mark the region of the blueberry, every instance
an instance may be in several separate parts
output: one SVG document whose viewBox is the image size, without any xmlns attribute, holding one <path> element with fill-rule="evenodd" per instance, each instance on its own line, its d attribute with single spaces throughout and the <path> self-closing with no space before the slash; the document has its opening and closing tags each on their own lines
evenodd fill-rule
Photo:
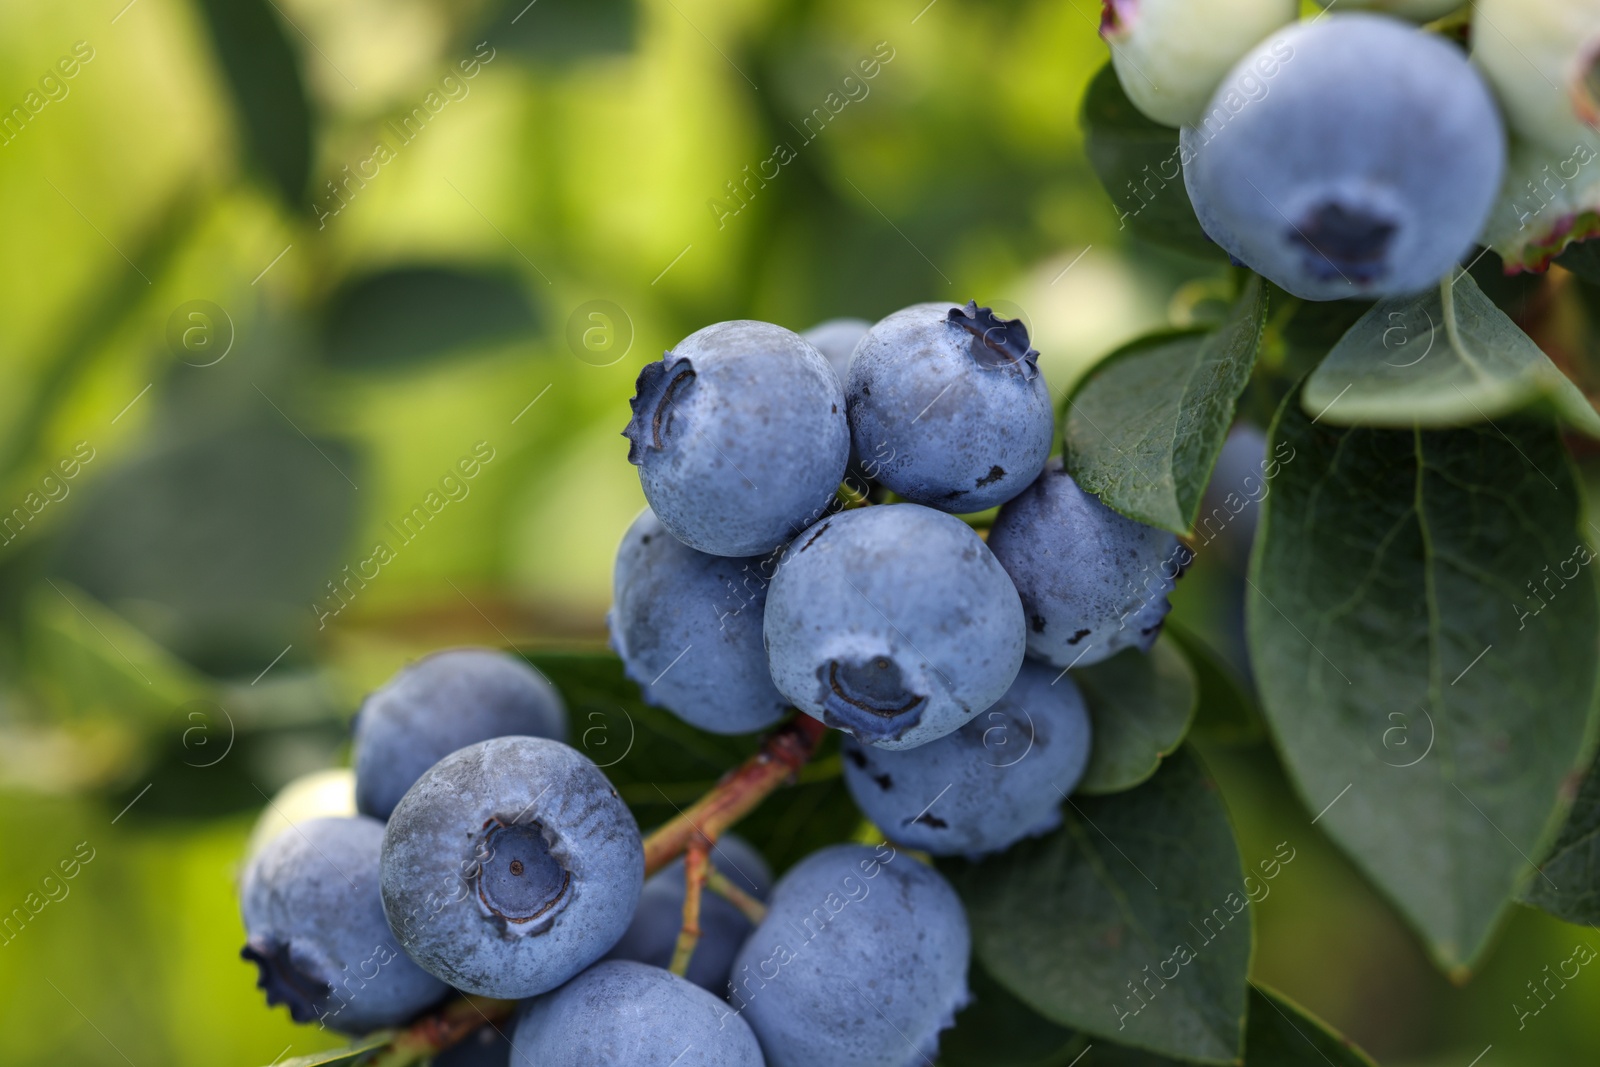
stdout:
<svg viewBox="0 0 1600 1067">
<path fill-rule="evenodd" d="M 384 824 L 369 817 L 311 818 L 272 838 L 248 865 L 242 883 L 242 914 L 248 938 L 241 957 L 256 964 L 269 1005 L 286 1004 L 295 1022 L 319 1021 L 330 1029 L 358 1034 L 401 1024 L 442 997 L 447 987 L 413 963 L 402 951 L 386 924 L 379 889 L 379 857 L 384 835 Z"/>
<path fill-rule="evenodd" d="M 349 768 L 336 768 L 312 772 L 294 779 L 281 788 L 259 815 L 245 849 L 247 861 L 254 858 L 268 842 L 286 830 L 314 818 L 356 815 L 354 775 Z"/>
<path fill-rule="evenodd" d="M 1264 37 L 1297 18 L 1299 0 L 1105 0 L 1100 32 L 1110 47 L 1117 77 L 1129 99 L 1149 118 L 1174 127 L 1200 120 L 1213 91 L 1236 62 Z"/>
<path fill-rule="evenodd" d="M 619 545 L 614 574 L 614 603 L 607 617 L 613 647 L 622 659 L 627 676 L 639 684 L 646 702 L 666 708 L 690 724 L 715 733 L 734 734 L 758 730 L 779 721 L 789 704 L 773 685 L 762 640 L 762 620 L 772 560 L 711 556 L 691 549 L 671 535 L 648 509 L 636 519 Z"/>
<path fill-rule="evenodd" d="M 633 960 L 662 968 L 670 964 L 682 924 L 682 913 L 686 890 L 684 862 L 681 858 L 647 880 L 632 923 L 607 958 Z M 701 934 L 685 976 L 696 985 L 720 995 L 726 987 L 733 958 L 754 927 L 746 916 L 732 903 L 708 889 L 702 895 L 700 922 Z M 765 861 L 753 847 L 733 835 L 723 836 L 711 852 L 712 865 L 740 889 L 761 901 L 770 893 L 771 873 Z"/>
<path fill-rule="evenodd" d="M 609 960 L 593 966 L 559 989 L 533 1000 L 525 1009 L 515 1032 L 513 1062 L 549 1067 L 764 1067 L 761 1049 L 750 1029 L 716 996 L 665 970 L 633 961 Z"/>
<path fill-rule="evenodd" d="M 1172 534 L 1122 516 L 1079 487 L 1056 460 L 1021 496 L 1002 508 L 989 535 L 988 546 L 1015 583 L 1027 618 L 1027 653 L 1059 668 L 1094 664 L 1129 646 L 1149 650 L 1170 607 L 1167 599 L 1180 569 L 1178 539 Z"/>
<path fill-rule="evenodd" d="M 856 347 L 846 391 L 853 447 L 866 475 L 908 500 L 947 512 L 977 512 L 1016 496 L 1037 474 L 1049 455 L 1054 429 L 1051 397 L 1022 321 L 1002 319 L 973 302 L 962 308 L 940 303 L 917 304 L 897 312 L 873 326 Z"/>
<path fill-rule="evenodd" d="M 504 737 L 477 743 L 444 758 L 423 775 L 395 807 L 384 836 L 381 879 L 384 910 L 402 946 L 424 969 L 466 992 L 508 999 L 527 997 L 554 988 L 606 953 L 626 930 L 638 900 L 643 880 L 643 849 L 635 820 L 605 777 L 589 760 L 560 742 L 530 737 Z"/>
<path fill-rule="evenodd" d="M 800 335 L 819 350 L 829 362 L 842 382 L 847 381 L 851 358 L 855 348 L 872 324 L 866 320 L 853 318 L 839 318 L 823 321 Z"/>
<path fill-rule="evenodd" d="M 1412 25 L 1377 14 L 1333 14 L 1293 26 L 1261 43 L 1220 85 L 1204 118 L 1184 129 L 1180 146 L 1185 181 L 1203 228 L 1224 249 L 1294 295 L 1311 300 L 1402 295 L 1431 287 L 1472 247 L 1495 202 L 1506 163 L 1506 137 L 1493 99 L 1482 79 L 1455 46 Z"/>
<path fill-rule="evenodd" d="M 1025 650 L 1024 618 L 1016 589 L 982 540 L 960 519 L 913 504 L 872 505 L 826 518 L 796 538 L 784 552 L 768 593 L 764 633 L 774 682 L 800 709 L 864 743 L 892 749 L 912 748 L 954 731 L 1000 698 L 1015 678 Z"/>
<path fill-rule="evenodd" d="M 560 695 L 542 674 L 515 656 L 491 649 L 462 648 L 435 653 L 407 666 L 366 699 L 354 723 L 354 736 L 357 806 L 362 813 L 386 819 L 407 789 L 434 763 L 460 748 L 491 737 L 518 735 L 565 739 L 566 713 Z"/>
<path fill-rule="evenodd" d="M 1087 708 L 1075 684 L 1053 668 L 1026 662 L 1005 697 L 956 732 L 909 751 L 887 752 L 844 741 L 844 779 L 861 812 L 895 842 L 933 854 L 977 856 L 1007 848 L 1020 839 L 1048 831 L 1060 823 L 1060 806 L 1082 777 L 1090 751 L 1090 722 Z"/>
<path fill-rule="evenodd" d="M 833 499 L 846 468 L 850 443 L 842 386 L 825 357 L 796 334 L 775 325 L 751 321 L 723 322 L 698 331 L 639 373 L 627 435 L 647 501 L 661 522 L 688 546 L 713 555 L 750 556 L 773 550 L 823 513 Z"/>
<path fill-rule="evenodd" d="M 745 944 L 735 963 L 728 1002 L 756 1033 L 770 1067 L 908 1067 L 932 1063 L 937 1057 L 938 1035 L 966 1003 L 970 937 L 966 916 L 954 891 L 938 873 L 888 846 L 836 845 L 809 855 L 779 880 L 767 916 Z"/>
</svg>

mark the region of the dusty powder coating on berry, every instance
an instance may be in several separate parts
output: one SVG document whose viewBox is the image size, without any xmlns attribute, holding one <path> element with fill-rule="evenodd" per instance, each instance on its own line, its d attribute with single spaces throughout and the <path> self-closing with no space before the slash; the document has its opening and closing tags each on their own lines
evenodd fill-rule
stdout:
<svg viewBox="0 0 1600 1067">
<path fill-rule="evenodd" d="M 767 585 L 776 560 L 764 557 L 720 557 L 697 552 L 674 538 L 648 509 L 637 517 L 619 545 L 614 572 L 614 601 L 607 618 L 612 647 L 622 659 L 627 676 L 639 685 L 646 702 L 669 710 L 693 726 L 720 734 L 748 733 L 773 725 L 790 706 L 773 684 L 761 638 Z"/>
<path fill-rule="evenodd" d="M 437 652 L 405 667 L 366 699 L 353 725 L 357 806 L 362 813 L 386 819 L 407 789 L 437 760 L 472 743 L 498 736 L 523 735 L 565 740 L 566 711 L 559 693 L 543 675 L 519 658 L 497 650 L 464 648 Z"/>
<path fill-rule="evenodd" d="M 1171 533 L 1125 518 L 1082 490 L 1056 460 L 1026 492 L 1002 508 L 990 532 L 988 546 L 1014 582 L 1028 620 L 1026 640 L 1029 655 L 1061 668 L 1094 664 L 1129 646 L 1149 650 L 1170 607 L 1167 597 L 1188 555 Z"/>
<path fill-rule="evenodd" d="M 946 512 L 979 512 L 1013 497 L 1031 482 L 1048 458 L 1054 430 L 1052 402 L 1022 321 L 1002 319 L 973 302 L 962 308 L 945 303 L 919 304 L 896 312 L 874 326 L 860 342 L 853 357 L 846 393 L 855 461 L 867 475 L 908 500 Z"/>
<path fill-rule="evenodd" d="M 851 358 L 858 343 L 871 327 L 871 323 L 865 320 L 853 318 L 838 318 L 824 321 L 800 334 L 803 338 L 817 348 L 829 362 L 842 382 L 847 381 Z"/>
<path fill-rule="evenodd" d="M 1024 620 L 1016 589 L 980 538 L 961 520 L 915 504 L 875 505 L 830 517 L 796 538 L 784 552 L 768 594 L 764 631 L 773 681 L 802 711 L 869 744 L 892 749 L 911 748 L 950 733 L 999 699 L 1015 678 L 1025 650 Z"/>
<path fill-rule="evenodd" d="M 1490 215 L 1506 165 L 1506 138 L 1495 102 L 1479 74 L 1455 46 L 1396 19 L 1376 15 L 1331 13 L 1326 17 L 1293 25 L 1259 44 L 1219 85 L 1203 118 L 1184 128 L 1181 143 L 1185 183 L 1203 228 L 1230 254 L 1297 296 L 1312 300 L 1401 295 L 1432 287 L 1470 249 Z"/>
<path fill-rule="evenodd" d="M 265 991 L 269 1005 L 285 1004 L 296 1022 L 318 1021 L 334 1030 L 357 1034 L 401 1023 L 445 994 L 447 987 L 406 958 L 386 924 L 379 889 L 379 855 L 384 832 L 383 823 L 365 816 L 311 819 L 269 841 L 247 868 L 242 883 L 242 910 L 248 941 L 240 955 L 259 966 L 258 986 Z"/>
<path fill-rule="evenodd" d="M 786 873 L 777 885 L 766 917 L 740 951 L 730 981 L 729 1006 L 755 1030 L 770 1067 L 908 1067 L 937 1061 L 938 1035 L 968 1001 L 969 927 L 959 899 L 940 874 L 888 846 L 837 845 L 813 853 Z"/>
<path fill-rule="evenodd" d="M 629 930 L 610 952 L 608 958 L 632 960 L 663 968 L 670 964 L 682 925 L 682 914 L 686 891 L 684 859 L 679 858 L 648 879 Z M 734 956 L 754 926 L 734 904 L 716 893 L 707 890 L 702 896 L 700 921 L 701 933 L 684 978 L 718 995 L 724 992 Z M 766 900 L 771 890 L 771 873 L 764 859 L 752 846 L 734 835 L 722 835 L 710 853 L 711 864 L 736 887 L 758 900 Z"/>
<path fill-rule="evenodd" d="M 557 990 L 534 999 L 525 1009 L 513 1037 L 512 1065 L 565 1067 L 765 1067 L 762 1051 L 749 1027 L 716 996 L 663 969 L 631 961 L 613 960 L 597 964 Z"/>
<path fill-rule="evenodd" d="M 842 385 L 823 355 L 796 334 L 773 324 L 732 320 L 699 330 L 639 373 L 632 418 L 623 434 L 630 440 L 629 460 L 638 467 L 643 491 L 653 512 L 674 535 L 694 549 L 715 555 L 750 556 L 774 549 L 826 511 L 844 474 L 850 449 Z"/>
<path fill-rule="evenodd" d="M 606 778 L 589 760 L 561 743 L 529 737 L 505 737 L 474 744 L 438 762 L 408 791 L 389 820 L 383 843 L 382 896 L 390 927 L 412 958 L 428 971 L 464 991 L 502 998 L 522 998 L 553 988 L 602 956 L 628 928 L 643 882 L 643 851 L 636 822 Z"/>
<path fill-rule="evenodd" d="M 955 732 L 912 750 L 893 752 L 861 746 L 850 740 L 844 741 L 844 777 L 860 811 L 896 843 L 938 855 L 979 855 L 1004 849 L 1022 838 L 1045 832 L 1060 824 L 1060 804 L 1074 790 L 1087 765 L 1090 749 L 1090 718 L 1076 685 L 1054 668 L 1025 662 L 1011 688 L 1000 701 Z"/>
</svg>

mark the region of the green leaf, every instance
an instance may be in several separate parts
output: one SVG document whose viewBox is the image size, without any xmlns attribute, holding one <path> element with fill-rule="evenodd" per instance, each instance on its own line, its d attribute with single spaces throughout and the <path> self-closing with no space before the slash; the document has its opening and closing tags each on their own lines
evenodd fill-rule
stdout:
<svg viewBox="0 0 1600 1067">
<path fill-rule="evenodd" d="M 942 1067 L 1064 1067 L 1083 1051 L 1085 1040 L 1074 1031 L 1048 1021 L 1013 996 L 978 963 L 972 963 L 968 979 L 972 1002 L 956 1016 L 955 1026 L 939 1036 L 939 1062 Z"/>
<path fill-rule="evenodd" d="M 1257 740 L 1265 737 L 1265 723 L 1249 682 L 1202 638 L 1178 624 L 1169 617 L 1164 624 L 1163 635 L 1172 639 L 1183 652 L 1194 675 L 1197 687 L 1196 711 L 1192 728 L 1195 737 L 1225 743 L 1237 743 Z"/>
<path fill-rule="evenodd" d="M 313 116 L 299 58 L 269 0 L 198 0 L 242 124 L 243 146 L 250 161 L 261 170 L 292 210 L 302 210 L 308 181 L 313 137 Z"/>
<path fill-rule="evenodd" d="M 385 1047 L 394 1036 L 392 1032 L 383 1032 L 369 1037 L 356 1044 L 343 1049 L 324 1051 L 277 1062 L 270 1067 L 353 1067 L 370 1059 L 370 1054 Z"/>
<path fill-rule="evenodd" d="M 1147 119 L 1126 96 L 1109 61 L 1091 83 L 1085 95 L 1081 116 L 1089 162 L 1117 208 L 1121 228 L 1129 229 L 1139 238 L 1201 258 L 1224 259 L 1227 254 L 1206 236 L 1194 212 L 1183 179 L 1179 149 L 1179 131 Z"/>
<path fill-rule="evenodd" d="M 1168 759 L 1155 776 L 1135 790 L 1104 798 L 1084 798 L 1065 807 L 1063 827 L 1046 837 L 1025 841 L 979 864 L 945 864 L 968 907 L 977 958 L 1012 994 L 1051 1021 L 1103 1038 L 1167 1055 L 1211 1063 L 1234 1063 L 1240 1055 L 1253 936 L 1240 859 L 1218 789 L 1187 750 Z"/>
<path fill-rule="evenodd" d="M 1580 499 L 1573 472 L 1554 427 L 1524 419 L 1450 431 L 1339 429 L 1313 423 L 1293 394 L 1281 409 L 1271 439 L 1290 448 L 1263 513 L 1252 568 L 1246 627 L 1264 709 L 1292 779 L 1322 827 L 1397 905 L 1441 965 L 1459 977 L 1481 952 L 1550 824 L 1562 785 L 1583 747 L 1595 691 L 1600 612 L 1581 531 Z"/>
<path fill-rule="evenodd" d="M 1519 899 L 1570 923 L 1600 926 L 1600 760 L 1596 760 L 1582 780 L 1574 803 L 1554 843 L 1540 865 L 1542 876 L 1531 880 Z"/>
<path fill-rule="evenodd" d="M 1589 435 L 1600 437 L 1600 417 L 1582 393 L 1481 289 L 1469 273 L 1456 281 L 1414 296 L 1380 301 L 1350 329 L 1306 382 L 1303 399 L 1306 410 L 1320 421 L 1341 425 L 1438 428 L 1478 424 L 1534 406 L 1553 411 L 1561 419 Z"/>
<path fill-rule="evenodd" d="M 760 735 L 733 737 L 713 735 L 688 725 L 669 712 L 642 703 L 637 685 L 625 677 L 620 660 L 611 654 L 537 652 L 525 656 L 559 688 L 568 707 L 569 743 L 596 762 L 615 785 L 646 831 L 665 822 L 709 790 L 725 772 L 759 749 Z M 836 769 L 830 776 L 785 788 L 780 802 L 763 804 L 734 829 L 759 849 L 779 872 L 818 848 L 850 837 L 862 819 Z M 829 736 L 811 766 L 819 768 L 836 766 L 837 737 Z"/>
<path fill-rule="evenodd" d="M 534 308 L 522 284 L 513 274 L 447 265 L 416 264 L 367 275 L 348 284 L 332 298 L 325 319 L 325 351 L 328 362 L 341 368 L 367 370 L 407 367 L 476 346 L 495 343 L 532 333 L 538 326 Z"/>
<path fill-rule="evenodd" d="M 1092 370 L 1069 401 L 1064 430 L 1065 465 L 1076 481 L 1106 504 L 1132 518 L 1182 534 L 1190 532 L 1198 514 L 1206 484 L 1232 424 L 1237 400 L 1248 382 L 1265 323 L 1266 299 L 1261 279 L 1253 274 L 1229 320 L 1213 333 L 1164 334 L 1136 341 L 1112 354 Z"/>
<path fill-rule="evenodd" d="M 1125 650 L 1097 664 L 1075 670 L 1071 674 L 1088 703 L 1092 725 L 1090 763 L 1076 792 L 1090 795 L 1114 793 L 1133 788 L 1154 774 L 1162 759 L 1175 751 L 1187 732 L 1196 710 L 1196 683 L 1188 663 L 1175 642 L 1163 634 L 1148 655 L 1134 648 Z"/>
</svg>

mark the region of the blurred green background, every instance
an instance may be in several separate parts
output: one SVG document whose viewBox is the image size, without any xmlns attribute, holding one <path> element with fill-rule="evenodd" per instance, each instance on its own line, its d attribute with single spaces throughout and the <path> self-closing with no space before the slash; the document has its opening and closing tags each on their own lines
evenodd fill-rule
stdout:
<svg viewBox="0 0 1600 1067">
<path fill-rule="evenodd" d="M 0 907 L 27 907 L 29 922 L 0 934 L 0 1064 L 261 1065 L 337 1042 L 265 1008 L 244 962 L 232 882 L 246 835 L 265 798 L 295 775 L 343 760 L 349 716 L 363 694 L 420 651 L 467 642 L 545 649 L 601 647 L 613 548 L 643 501 L 620 434 L 637 369 L 695 328 L 747 316 L 802 329 L 831 316 L 879 317 L 914 300 L 974 298 L 1028 318 L 1049 382 L 1060 392 L 1094 359 L 1151 328 L 1187 324 L 1224 268 L 1133 242 L 1087 165 L 1076 112 L 1104 56 L 1092 0 L 886 0 L 882 3 L 668 0 L 98 0 L 0 6 Z M 1287 840 L 1298 855 L 1258 908 L 1255 977 L 1288 993 L 1390 1064 L 1465 1066 L 1491 1045 L 1482 1066 L 1589 1062 L 1600 1041 L 1600 977 L 1582 977 L 1520 1031 L 1514 1003 L 1591 932 L 1519 910 L 1484 971 L 1462 989 L 1444 983 L 1393 914 L 1321 837 L 1259 740 L 1204 750 L 1235 815 L 1247 865 Z M 1228 613 L 1238 565 L 1217 553 L 1180 586 L 1178 615 L 1204 631 Z M 76 857 L 76 878 L 43 882 Z"/>
</svg>

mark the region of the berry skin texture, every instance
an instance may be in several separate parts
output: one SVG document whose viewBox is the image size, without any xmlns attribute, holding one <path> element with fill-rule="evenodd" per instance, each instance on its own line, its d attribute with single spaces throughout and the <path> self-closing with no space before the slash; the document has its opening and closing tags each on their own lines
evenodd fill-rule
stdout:
<svg viewBox="0 0 1600 1067">
<path fill-rule="evenodd" d="M 1303 300 L 1404 295 L 1432 287 L 1469 251 L 1493 208 L 1506 166 L 1507 141 L 1496 106 L 1482 79 L 1456 47 L 1411 25 L 1379 14 L 1333 14 L 1295 25 L 1261 43 L 1219 86 L 1203 119 L 1184 128 L 1179 145 L 1186 186 L 1206 234 L 1237 259 Z"/>
<path fill-rule="evenodd" d="M 955 731 L 1005 694 L 1021 665 L 1025 644 L 1023 612 L 1016 589 L 984 542 L 962 520 L 913 504 L 875 505 L 831 516 L 796 538 L 785 551 L 770 587 L 765 616 L 765 636 L 774 683 L 803 711 L 866 744 L 889 749 L 913 748 Z"/>
<path fill-rule="evenodd" d="M 631 960 L 664 968 L 670 964 L 682 924 L 682 911 L 686 893 L 684 861 L 681 857 L 647 880 L 630 928 L 612 950 L 607 958 Z M 719 996 L 725 991 L 732 961 L 755 926 L 733 903 L 708 889 L 702 893 L 700 922 L 701 934 L 684 978 Z M 771 872 L 762 856 L 750 845 L 734 835 L 722 836 L 709 854 L 713 866 L 741 890 L 764 902 L 771 890 Z"/>
<path fill-rule="evenodd" d="M 673 537 L 648 509 L 635 520 L 620 544 L 614 571 L 614 601 L 607 618 L 612 647 L 622 659 L 627 676 L 639 685 L 646 703 L 665 708 L 695 727 L 719 734 L 749 733 L 773 725 L 790 706 L 773 684 L 761 638 L 771 559 L 718 557 L 697 552 Z"/>
<path fill-rule="evenodd" d="M 242 886 L 242 912 L 248 940 L 240 955 L 260 968 L 258 986 L 265 991 L 269 1005 L 286 1004 L 295 1022 L 319 1021 L 329 1028 L 354 1035 L 400 1024 L 443 997 L 447 987 L 405 956 L 386 924 L 379 892 L 379 856 L 385 828 L 377 819 L 356 816 L 312 819 L 272 838 L 246 869 Z"/>
<path fill-rule="evenodd" d="M 691 334 L 659 361 L 645 365 L 638 378 L 632 418 L 625 432 L 648 504 L 663 524 L 688 546 L 715 556 L 752 556 L 773 550 L 824 513 L 843 478 L 849 454 L 849 434 L 842 385 L 824 356 L 797 335 L 773 324 L 734 320 L 713 325 Z"/>
<path fill-rule="evenodd" d="M 383 841 L 381 880 L 384 910 L 400 944 L 420 966 L 462 991 L 516 1000 L 553 989 L 605 954 L 625 931 L 639 899 L 643 878 L 643 851 L 635 819 L 594 763 L 562 743 L 532 737 L 502 737 L 471 745 L 439 761 L 409 790 L 390 818 Z"/>
<path fill-rule="evenodd" d="M 1026 662 L 1003 699 L 955 732 L 910 751 L 892 752 L 863 747 L 847 739 L 843 744 L 845 781 L 861 812 L 895 842 L 939 856 L 962 855 L 972 858 L 1005 849 L 1023 838 L 1047 832 L 1060 824 L 1060 806 L 1081 779 L 1089 759 L 1091 730 L 1087 707 L 1075 684 L 1053 668 Z"/>
<path fill-rule="evenodd" d="M 611 960 L 596 964 L 559 989 L 533 1000 L 524 1010 L 513 1038 L 512 1063 L 558 1067 L 765 1067 L 761 1049 L 752 1031 L 718 997 L 663 969 L 627 960 Z"/>
<path fill-rule="evenodd" d="M 1214 90 L 1237 61 L 1263 38 L 1294 20 L 1298 13 L 1298 0 L 1104 0 L 1101 34 L 1110 46 L 1114 68 L 1125 93 L 1138 109 L 1154 121 L 1179 127 L 1199 120 Z"/>
<path fill-rule="evenodd" d="M 941 875 L 889 846 L 836 845 L 813 853 L 786 873 L 776 887 L 767 916 L 743 947 L 734 966 L 729 1003 L 757 1034 L 769 1067 L 918 1067 L 937 1060 L 938 1035 L 968 1001 L 969 927 L 959 899 Z"/>
<path fill-rule="evenodd" d="M 437 652 L 403 668 L 390 681 L 367 697 L 354 723 L 357 810 L 381 819 L 388 817 L 405 792 L 434 763 L 460 748 L 492 737 L 522 735 L 564 740 L 566 733 L 566 711 L 559 693 L 541 673 L 515 656 L 492 649 L 464 648 Z"/>
<path fill-rule="evenodd" d="M 801 336 L 819 350 L 826 358 L 842 382 L 847 381 L 852 354 L 861 338 L 873 325 L 866 320 L 854 318 L 837 318 L 824 321 L 804 332 Z"/>
<path fill-rule="evenodd" d="M 868 476 L 909 501 L 953 513 L 972 513 L 996 506 L 1020 492 L 1037 474 L 1048 457 L 1054 432 L 1052 401 L 1022 321 L 1001 319 L 974 302 L 961 309 L 946 303 L 919 304 L 900 310 L 873 326 L 856 347 L 846 391 L 852 441 L 859 464 Z"/>
<path fill-rule="evenodd" d="M 1014 581 L 1027 617 L 1028 655 L 1059 668 L 1089 666 L 1131 646 L 1149 651 L 1170 608 L 1167 597 L 1180 570 L 1176 535 L 1122 516 L 1079 487 L 1056 460 L 1027 491 L 999 511 L 987 545 Z"/>
</svg>

